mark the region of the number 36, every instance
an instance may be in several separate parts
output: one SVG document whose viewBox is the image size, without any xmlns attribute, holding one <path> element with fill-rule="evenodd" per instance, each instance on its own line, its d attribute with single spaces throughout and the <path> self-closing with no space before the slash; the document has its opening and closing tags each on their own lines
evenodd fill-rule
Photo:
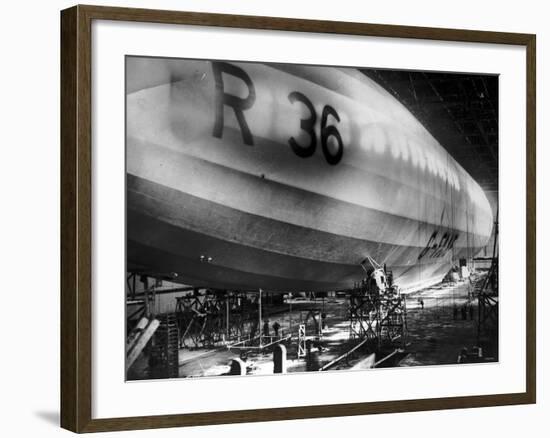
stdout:
<svg viewBox="0 0 550 438">
<path fill-rule="evenodd" d="M 333 166 L 339 163 L 343 155 L 343 142 L 339 132 L 334 125 L 327 125 L 327 121 L 329 115 L 335 118 L 337 122 L 340 122 L 340 117 L 334 108 L 329 105 L 325 105 L 322 112 L 321 121 L 321 145 L 326 161 Z M 306 119 L 301 119 L 300 124 L 301 129 L 308 133 L 310 140 L 309 145 L 305 146 L 299 145 L 293 136 L 289 140 L 289 144 L 296 155 L 304 158 L 312 156 L 315 152 L 317 144 L 317 136 L 314 129 L 317 117 L 313 104 L 304 94 L 295 91 L 289 94 L 288 98 L 291 103 L 298 101 L 305 105 L 310 113 L 310 117 Z M 329 149 L 328 140 L 332 136 L 337 143 L 337 147 L 334 153 Z"/>
</svg>

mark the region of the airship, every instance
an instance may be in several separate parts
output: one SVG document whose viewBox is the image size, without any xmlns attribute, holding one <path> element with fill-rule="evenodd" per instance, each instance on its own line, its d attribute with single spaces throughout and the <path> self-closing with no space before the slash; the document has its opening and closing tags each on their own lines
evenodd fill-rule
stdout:
<svg viewBox="0 0 550 438">
<path fill-rule="evenodd" d="M 191 286 L 228 290 L 305 291 L 330 291 L 350 289 L 365 277 L 365 260 L 372 260 L 392 272 L 394 282 L 405 293 L 440 282 L 457 260 L 471 258 L 488 243 L 494 220 L 484 191 L 414 116 L 394 97 L 358 69 L 326 66 L 138 57 L 126 57 L 126 231 L 127 271 L 169 278 Z"/>
</svg>

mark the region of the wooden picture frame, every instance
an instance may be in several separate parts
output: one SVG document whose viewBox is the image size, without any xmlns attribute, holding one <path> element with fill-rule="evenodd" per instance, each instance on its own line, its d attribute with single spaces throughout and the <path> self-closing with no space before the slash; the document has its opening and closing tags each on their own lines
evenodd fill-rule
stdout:
<svg viewBox="0 0 550 438">
<path fill-rule="evenodd" d="M 478 407 L 536 403 L 536 245 L 535 241 L 536 219 L 536 187 L 535 116 L 536 98 L 535 63 L 536 35 L 510 33 L 309 20 L 282 18 L 87 6 L 76 6 L 61 12 L 61 426 L 75 432 L 90 432 L 266 421 Z M 526 286 L 526 391 L 521 393 L 357 403 L 185 414 L 92 419 L 92 259 L 91 255 L 92 239 L 92 158 L 91 154 L 92 112 L 91 73 L 92 69 L 91 30 L 93 20 L 104 20 L 191 25 L 317 33 L 499 44 L 524 46 L 526 50 L 526 119 L 527 187 Z"/>
</svg>

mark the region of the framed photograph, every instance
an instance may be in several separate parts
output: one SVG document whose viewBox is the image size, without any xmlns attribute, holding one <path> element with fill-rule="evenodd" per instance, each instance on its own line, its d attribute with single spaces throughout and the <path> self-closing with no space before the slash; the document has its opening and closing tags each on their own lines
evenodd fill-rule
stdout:
<svg viewBox="0 0 550 438">
<path fill-rule="evenodd" d="M 481 31 L 86 6 L 61 11 L 61 427 L 77 432 L 152 428 L 536 403 L 535 329 L 535 35 Z"/>
</svg>

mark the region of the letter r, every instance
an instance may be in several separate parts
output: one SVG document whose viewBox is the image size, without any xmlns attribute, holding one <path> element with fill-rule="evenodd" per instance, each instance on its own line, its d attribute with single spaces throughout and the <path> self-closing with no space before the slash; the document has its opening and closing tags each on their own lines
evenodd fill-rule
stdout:
<svg viewBox="0 0 550 438">
<path fill-rule="evenodd" d="M 216 90 L 216 104 L 215 122 L 213 132 L 214 137 L 219 138 L 223 138 L 224 120 L 224 106 L 227 105 L 233 109 L 241 131 L 244 143 L 248 145 L 253 145 L 253 137 L 244 117 L 244 112 L 253 106 L 256 97 L 254 85 L 247 73 L 242 69 L 234 65 L 224 62 L 213 62 L 212 64 Z M 243 98 L 225 93 L 222 74 L 224 73 L 236 77 L 243 81 L 246 85 L 248 89 L 248 96 Z"/>
</svg>

